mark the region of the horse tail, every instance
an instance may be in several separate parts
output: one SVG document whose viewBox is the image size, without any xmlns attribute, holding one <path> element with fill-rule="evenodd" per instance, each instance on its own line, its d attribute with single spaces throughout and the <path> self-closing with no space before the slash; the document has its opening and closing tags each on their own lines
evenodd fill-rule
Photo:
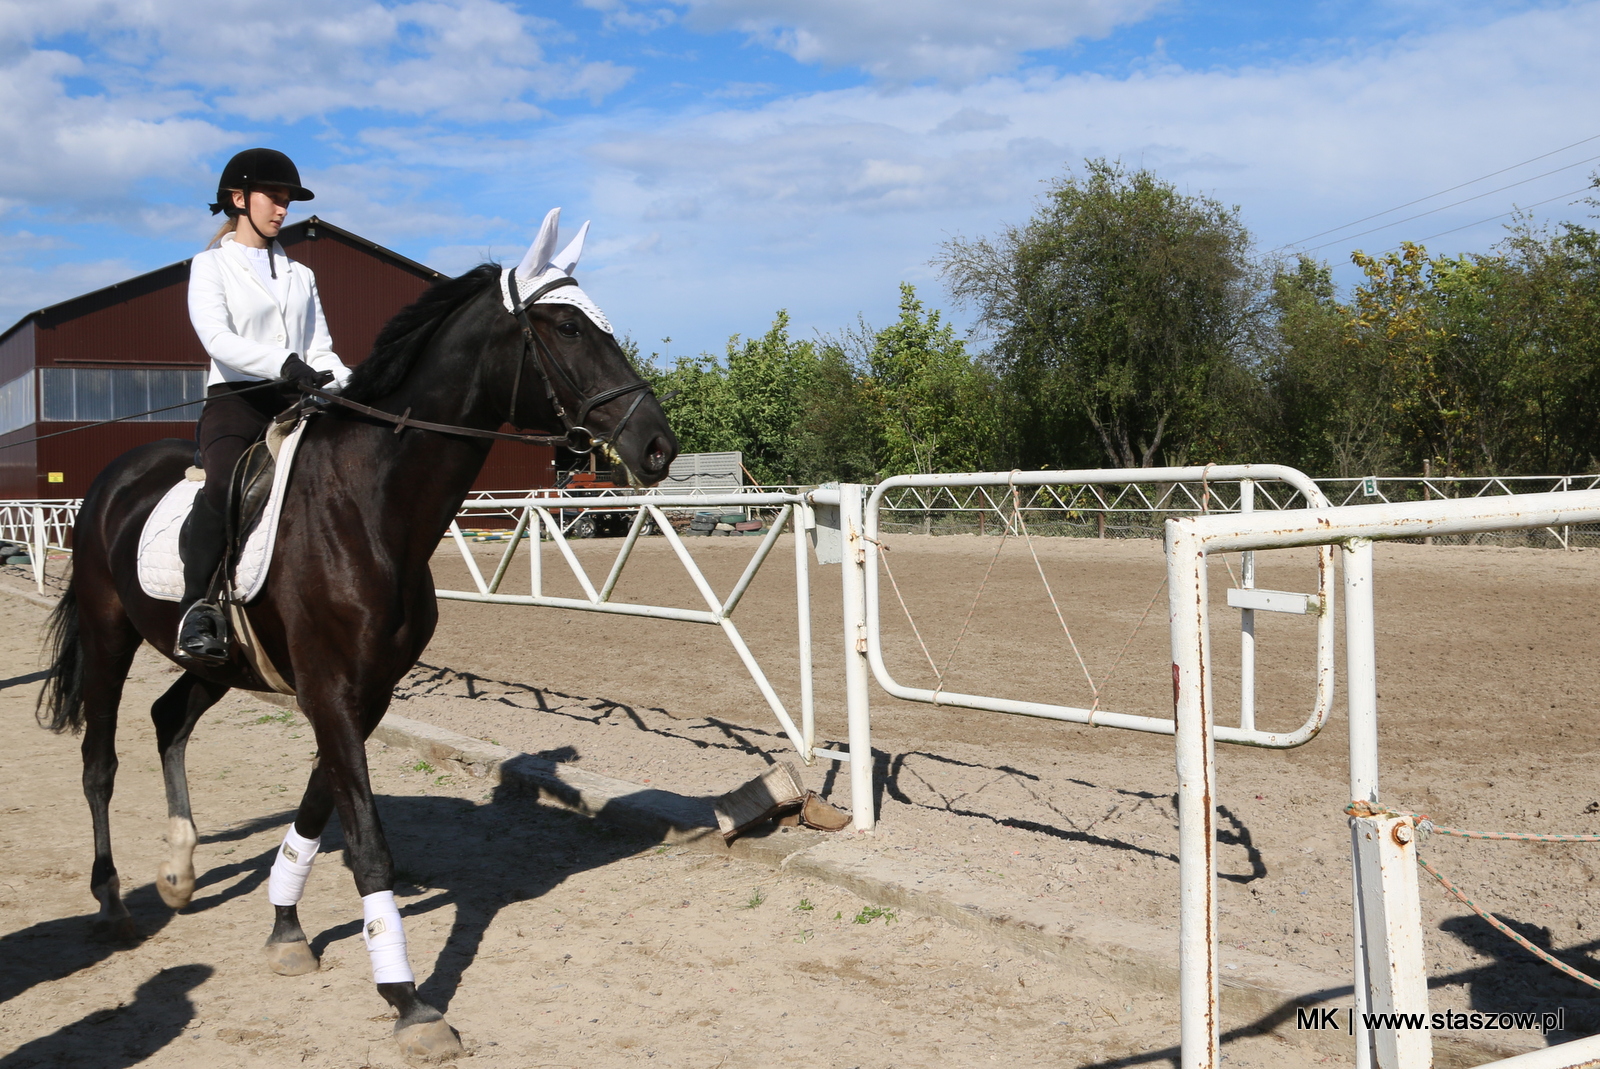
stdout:
<svg viewBox="0 0 1600 1069">
<path fill-rule="evenodd" d="M 46 644 L 51 656 L 51 668 L 36 704 L 36 719 L 40 725 L 58 734 L 69 731 L 75 735 L 84 728 L 83 697 L 84 663 L 75 580 L 70 583 L 48 618 Z"/>
</svg>

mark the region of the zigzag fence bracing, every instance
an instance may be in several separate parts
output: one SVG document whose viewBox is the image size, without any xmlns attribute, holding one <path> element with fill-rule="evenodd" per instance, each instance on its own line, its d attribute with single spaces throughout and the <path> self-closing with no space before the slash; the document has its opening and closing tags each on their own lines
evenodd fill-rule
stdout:
<svg viewBox="0 0 1600 1069">
<path fill-rule="evenodd" d="M 1361 478 L 1321 479 L 1316 481 L 1333 505 L 1390 504 L 1577 491 L 1600 488 L 1600 475 L 1564 476 L 1520 476 L 1452 477 L 1406 477 L 1372 476 Z M 1433 544 L 1519 546 L 1542 548 L 1600 547 L 1600 524 L 1584 523 L 1558 526 L 1453 534 L 1430 534 L 1400 540 Z"/>
<path fill-rule="evenodd" d="M 927 476 L 927 481 L 905 482 L 898 478 L 889 480 L 879 506 L 879 527 L 884 533 L 969 534 L 1016 534 L 1022 521 L 1037 534 L 1115 538 L 1159 538 L 1167 516 L 1240 511 L 1243 492 L 1239 483 L 1198 477 L 1179 482 L 1161 481 L 1153 469 L 1108 469 L 1117 472 L 1117 483 L 978 485 L 938 482 L 941 476 Z M 1256 485 L 1254 507 L 1269 511 L 1302 507 L 1308 503 L 1300 487 L 1269 480 Z M 1058 475 L 1063 473 L 1018 472 L 1018 476 Z M 1198 466 L 1180 470 L 1199 473 L 1208 469 Z"/>
<path fill-rule="evenodd" d="M 51 550 L 70 551 L 72 531 L 82 499 L 42 499 L 38 500 L 15 500 L 0 502 L 0 541 L 26 546 L 35 584 L 40 594 L 45 592 L 46 563 Z"/>
<path fill-rule="evenodd" d="M 476 589 L 437 589 L 440 599 L 529 607 L 553 608 L 719 626 L 775 718 L 807 765 L 817 758 L 846 761 L 858 753 L 853 741 L 846 752 L 816 746 L 811 639 L 809 551 L 804 533 L 815 525 L 810 496 L 786 493 L 677 492 L 608 490 L 575 495 L 546 490 L 526 495 L 479 495 L 465 503 L 449 531 Z M 792 531 L 797 611 L 796 629 L 800 714 L 798 723 L 774 689 L 764 668 L 748 647 L 733 617 L 737 608 L 785 529 Z M 738 510 L 744 516 L 756 509 L 771 514 L 741 575 L 726 596 L 716 592 L 684 542 L 673 517 L 707 510 Z M 646 533 L 663 535 L 703 602 L 701 606 L 667 605 L 613 598 L 614 591 L 640 540 Z M 568 539 L 596 531 L 584 523 L 603 523 L 626 530 L 605 576 L 590 576 Z M 510 533 L 483 536 L 503 545 L 487 579 L 462 528 L 486 518 L 512 522 Z M 546 590 L 545 543 L 553 547 L 557 570 L 564 566 L 578 586 L 580 597 L 555 595 Z M 523 546 L 527 593 L 509 593 L 510 568 Z M 870 756 L 863 753 L 856 763 L 870 770 Z"/>
</svg>

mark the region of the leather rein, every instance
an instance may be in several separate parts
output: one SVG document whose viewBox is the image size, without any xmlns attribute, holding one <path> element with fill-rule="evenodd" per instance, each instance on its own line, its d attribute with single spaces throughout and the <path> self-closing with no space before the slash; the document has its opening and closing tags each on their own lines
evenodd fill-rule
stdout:
<svg viewBox="0 0 1600 1069">
<path fill-rule="evenodd" d="M 578 284 L 570 275 L 547 282 L 523 301 L 513 280 L 502 279 L 523 336 L 523 354 L 517 365 L 511 393 L 511 408 L 505 422 L 514 424 L 515 408 L 524 368 L 531 360 L 545 388 L 545 394 L 567 431 L 561 435 L 538 435 L 496 431 L 411 419 L 409 407 L 398 415 L 360 403 L 302 382 L 296 384 L 302 392 L 327 402 L 394 425 L 394 435 L 409 427 L 453 435 L 538 445 L 558 445 L 581 454 L 616 441 L 644 398 L 654 391 L 645 379 L 607 390 L 586 398 L 534 328 L 526 308 L 554 289 Z M 639 394 L 607 436 L 596 436 L 584 425 L 594 408 L 633 392 Z M 575 421 L 561 403 L 547 365 L 557 373 L 568 390 L 582 401 Z"/>
</svg>

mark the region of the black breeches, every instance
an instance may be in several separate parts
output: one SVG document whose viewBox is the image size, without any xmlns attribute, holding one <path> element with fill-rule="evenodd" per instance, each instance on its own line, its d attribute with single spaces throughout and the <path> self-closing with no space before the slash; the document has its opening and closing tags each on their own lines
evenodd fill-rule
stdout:
<svg viewBox="0 0 1600 1069">
<path fill-rule="evenodd" d="M 206 478 L 203 494 L 218 516 L 226 514 L 228 486 L 238 459 L 250 445 L 261 438 L 272 418 L 292 403 L 297 395 L 278 389 L 258 389 L 248 393 L 237 392 L 261 384 L 251 381 L 235 383 L 221 383 L 208 387 L 206 400 L 197 427 L 197 437 Z"/>
</svg>

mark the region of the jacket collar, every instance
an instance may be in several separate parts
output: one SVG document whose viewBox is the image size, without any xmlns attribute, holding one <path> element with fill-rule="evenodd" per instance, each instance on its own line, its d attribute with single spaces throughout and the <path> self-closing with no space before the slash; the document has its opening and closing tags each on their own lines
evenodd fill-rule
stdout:
<svg viewBox="0 0 1600 1069">
<path fill-rule="evenodd" d="M 231 260 L 239 270 L 249 278 L 267 298 L 283 309 L 277 297 L 258 274 L 245 247 L 239 244 L 232 233 L 223 235 L 219 246 Z M 275 257 L 281 259 L 284 265 L 278 269 L 287 273 L 286 278 L 293 279 L 292 261 L 286 255 L 280 243 L 273 241 L 273 252 Z"/>
</svg>

